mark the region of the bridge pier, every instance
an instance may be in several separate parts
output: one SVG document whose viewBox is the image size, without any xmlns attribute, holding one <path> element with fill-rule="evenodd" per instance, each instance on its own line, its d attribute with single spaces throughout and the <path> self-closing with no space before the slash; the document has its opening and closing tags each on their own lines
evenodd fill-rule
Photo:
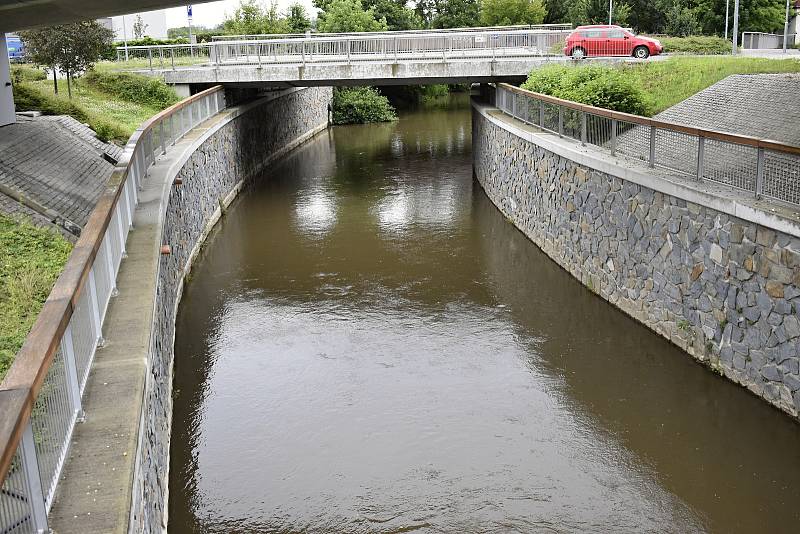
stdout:
<svg viewBox="0 0 800 534">
<path fill-rule="evenodd" d="M 11 83 L 10 66 L 6 41 L 4 33 L 0 33 L 0 126 L 3 126 L 15 123 L 15 110 Z"/>
</svg>

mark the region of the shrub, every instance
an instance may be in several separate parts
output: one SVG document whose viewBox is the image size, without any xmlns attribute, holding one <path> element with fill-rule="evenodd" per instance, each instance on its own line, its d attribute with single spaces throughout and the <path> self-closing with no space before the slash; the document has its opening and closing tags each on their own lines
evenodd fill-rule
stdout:
<svg viewBox="0 0 800 534">
<path fill-rule="evenodd" d="M 333 116 L 332 120 L 333 124 L 343 124 L 381 122 L 391 121 L 397 119 L 395 111 L 386 97 L 380 94 L 376 89 L 369 87 L 354 87 L 350 88 L 335 88 L 332 105 Z"/>
<path fill-rule="evenodd" d="M 47 75 L 44 71 L 28 65 L 13 65 L 11 68 L 11 74 L 12 80 L 15 84 L 17 83 L 29 81 L 41 81 L 47 79 Z"/>
<path fill-rule="evenodd" d="M 641 115 L 648 115 L 650 107 L 648 98 L 642 87 L 619 69 L 608 66 L 594 65 L 575 67 L 553 65 L 532 71 L 522 88 L 564 99 L 617 111 Z"/>
<path fill-rule="evenodd" d="M 664 52 L 669 53 L 701 54 L 702 55 L 718 55 L 731 53 L 731 42 L 720 37 L 700 36 L 689 36 L 687 37 L 661 37 L 659 39 L 664 47 Z"/>
<path fill-rule="evenodd" d="M 120 99 L 141 104 L 149 105 L 161 109 L 180 101 L 174 90 L 158 79 L 130 73 L 123 73 L 99 72 L 95 70 L 90 70 L 82 77 L 90 86 Z"/>
<path fill-rule="evenodd" d="M 16 111 L 39 111 L 47 115 L 68 115 L 84 123 L 88 121 L 88 117 L 85 111 L 65 97 L 48 94 L 26 83 L 15 83 L 13 90 Z"/>
</svg>

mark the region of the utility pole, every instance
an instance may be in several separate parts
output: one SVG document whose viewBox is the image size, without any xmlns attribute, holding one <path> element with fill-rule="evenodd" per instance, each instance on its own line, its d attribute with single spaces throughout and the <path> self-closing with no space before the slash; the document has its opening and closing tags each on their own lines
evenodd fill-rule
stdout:
<svg viewBox="0 0 800 534">
<path fill-rule="evenodd" d="M 613 24 L 612 23 L 613 4 L 613 0 L 609 0 L 609 25 Z"/>
<path fill-rule="evenodd" d="M 125 53 L 125 60 L 128 61 L 129 59 L 128 43 L 127 36 L 127 32 L 125 15 L 122 16 L 123 33 L 123 37 Z"/>
<path fill-rule="evenodd" d="M 784 29 L 783 44 L 783 53 L 786 54 L 787 52 L 787 45 L 789 25 L 789 10 L 790 4 L 789 0 L 786 0 L 785 23 Z"/>
<path fill-rule="evenodd" d="M 739 0 L 735 0 L 734 9 L 733 29 L 732 42 L 732 54 L 735 55 L 738 53 L 738 35 L 739 13 Z"/>
<path fill-rule="evenodd" d="M 729 6 L 730 0 L 726 0 L 725 22 L 724 37 L 726 41 L 728 39 L 729 23 Z"/>
</svg>

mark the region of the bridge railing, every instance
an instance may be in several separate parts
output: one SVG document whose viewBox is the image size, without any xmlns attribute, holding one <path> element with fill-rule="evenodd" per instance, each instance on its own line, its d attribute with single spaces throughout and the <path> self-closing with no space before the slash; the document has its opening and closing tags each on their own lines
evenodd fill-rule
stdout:
<svg viewBox="0 0 800 534">
<path fill-rule="evenodd" d="M 138 60 L 151 69 L 175 68 L 184 64 L 207 63 L 215 66 L 238 65 L 333 63 L 350 63 L 360 61 L 380 61 L 421 60 L 444 61 L 475 58 L 494 59 L 537 56 L 561 55 L 560 45 L 569 34 L 571 30 L 512 29 L 492 30 L 472 31 L 383 32 L 311 37 L 221 41 L 191 45 L 166 45 L 117 47 L 118 60 Z"/>
<path fill-rule="evenodd" d="M 430 34 L 443 33 L 478 32 L 513 30 L 572 31 L 572 24 L 540 24 L 538 25 L 524 25 L 458 28 L 432 29 L 428 30 L 401 30 L 378 32 L 365 32 L 331 33 L 318 32 L 281 34 L 253 34 L 231 35 L 220 35 L 212 36 L 211 41 L 259 40 L 294 38 L 354 37 L 376 35 L 387 35 L 418 34 L 423 31 Z"/>
<path fill-rule="evenodd" d="M 619 155 L 637 160 L 652 168 L 657 167 L 689 177 L 694 180 L 711 182 L 747 192 L 757 198 L 765 197 L 800 206 L 800 148 L 774 141 L 687 126 L 580 104 L 533 92 L 505 84 L 498 84 L 494 93 L 494 104 L 504 113 L 525 123 L 576 141 L 614 156 Z"/>
<path fill-rule="evenodd" d="M 224 90 L 218 86 L 193 96 L 161 112 L 143 124 L 131 137 L 67 262 L 10 369 L 0 385 L 0 482 L 0 533 L 47 533 L 47 519 L 67 455 L 74 427 L 83 418 L 82 399 L 97 348 L 103 344 L 102 329 L 109 302 L 116 292 L 116 279 L 125 251 L 127 234 L 132 226 L 139 191 L 151 165 L 194 127 L 225 108 Z"/>
</svg>

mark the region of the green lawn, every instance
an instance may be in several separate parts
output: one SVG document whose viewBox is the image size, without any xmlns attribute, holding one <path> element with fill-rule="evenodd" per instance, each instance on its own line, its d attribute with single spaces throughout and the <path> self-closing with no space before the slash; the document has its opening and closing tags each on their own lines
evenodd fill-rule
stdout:
<svg viewBox="0 0 800 534">
<path fill-rule="evenodd" d="M 72 248 L 71 244 L 56 232 L 35 227 L 28 223 L 0 215 L 0 379 L 5 375 L 15 355 L 22 345 L 53 285 L 66 262 Z"/>
<path fill-rule="evenodd" d="M 89 125 L 103 137 L 111 138 L 123 143 L 127 141 L 131 134 L 145 121 L 160 111 L 158 108 L 116 98 L 106 93 L 93 88 L 78 78 L 72 89 L 72 102 L 86 112 Z M 54 97 L 53 80 L 25 82 L 49 97 Z M 66 80 L 59 80 L 59 95 L 62 99 L 67 98 L 67 87 Z"/>
<path fill-rule="evenodd" d="M 722 56 L 708 56 L 706 57 L 673 57 L 667 60 L 625 65 L 623 68 L 637 81 L 650 97 L 652 114 L 658 113 L 678 103 L 730 75 L 735 74 L 784 73 L 800 73 L 800 60 L 792 59 L 770 59 Z"/>
<path fill-rule="evenodd" d="M 130 57 L 129 61 L 105 61 L 99 62 L 94 66 L 95 70 L 103 72 L 134 71 L 150 69 L 151 65 L 150 61 L 146 58 L 140 58 Z M 178 67 L 208 64 L 210 59 L 206 56 L 179 56 L 174 59 L 174 66 Z M 165 55 L 163 64 L 158 56 L 153 57 L 152 68 L 155 70 L 172 69 L 173 64 L 170 59 L 169 55 Z"/>
</svg>

